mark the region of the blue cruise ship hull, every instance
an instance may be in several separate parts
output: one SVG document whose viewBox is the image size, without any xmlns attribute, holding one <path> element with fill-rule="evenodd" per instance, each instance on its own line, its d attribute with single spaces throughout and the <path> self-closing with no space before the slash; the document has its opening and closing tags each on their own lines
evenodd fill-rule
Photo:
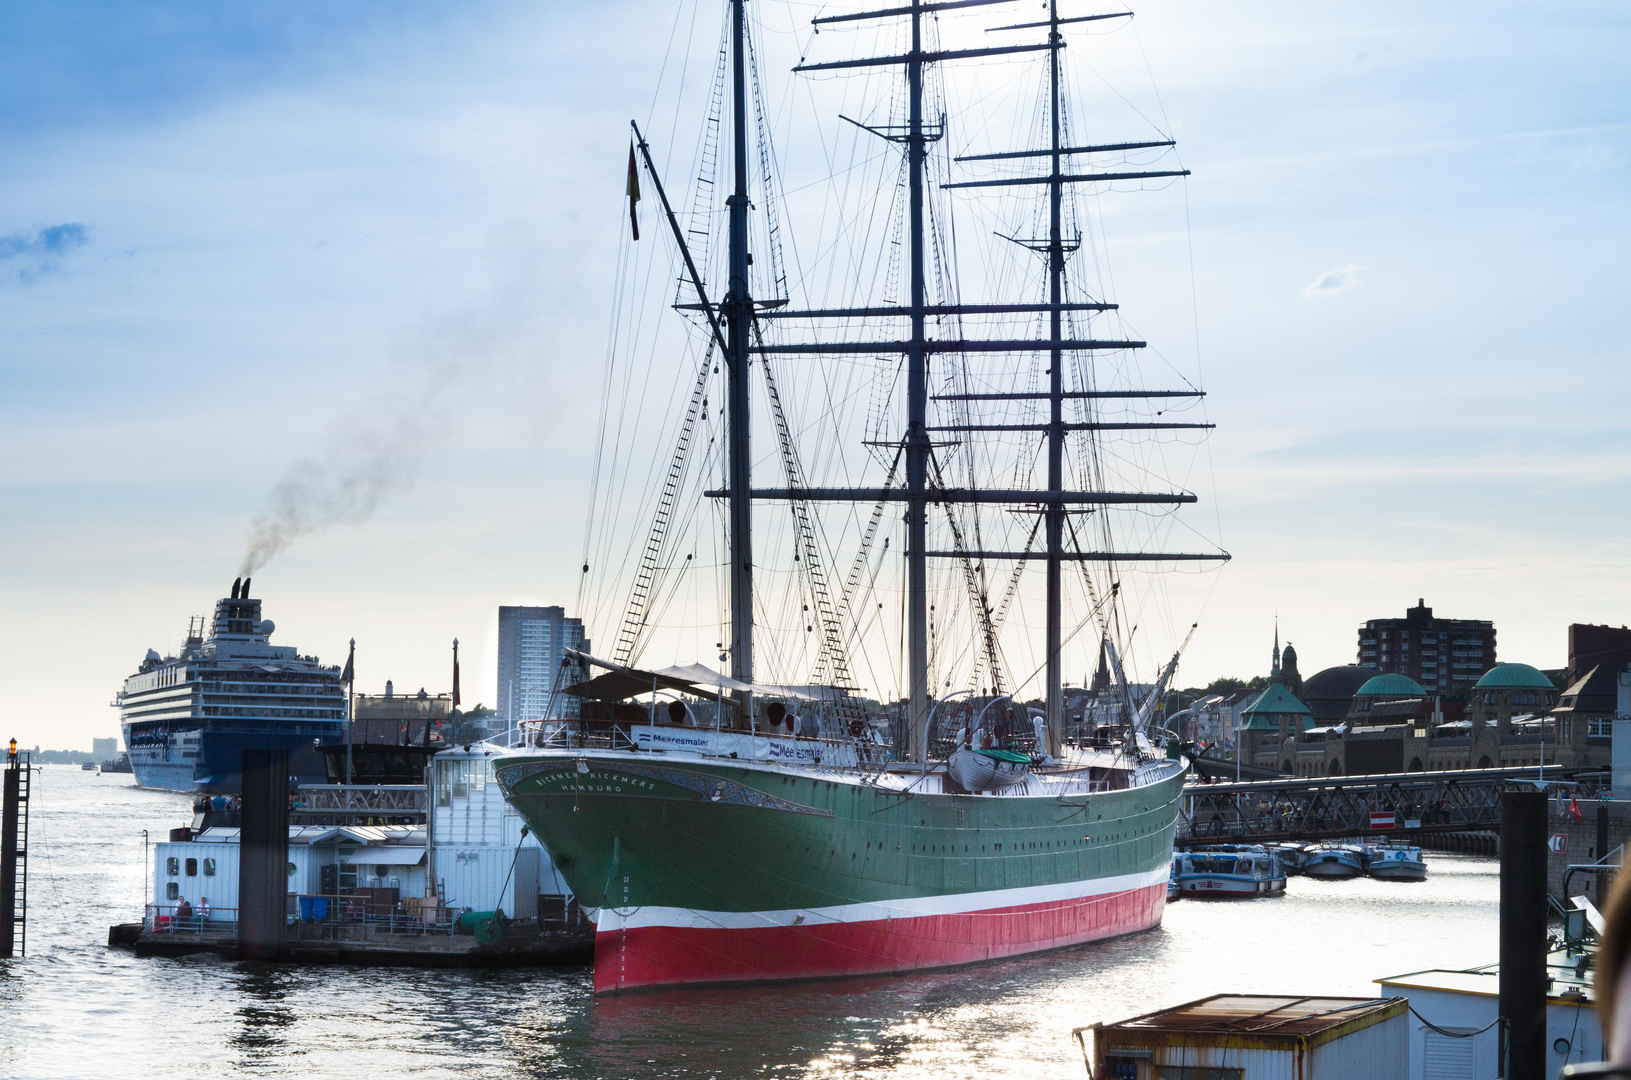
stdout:
<svg viewBox="0 0 1631 1080">
<path fill-rule="evenodd" d="M 196 746 L 133 746 L 129 757 L 137 786 L 188 793 L 235 794 L 240 790 L 242 752 L 247 749 L 285 749 L 290 751 L 290 778 L 292 784 L 327 784 L 324 761 L 313 745 L 314 738 L 344 737 L 342 725 L 326 726 L 319 733 L 309 730 L 292 733 L 277 731 L 213 731 L 206 729 L 179 734 L 197 737 Z M 127 728 L 126 739 L 129 746 L 130 735 Z"/>
<path fill-rule="evenodd" d="M 270 643 L 276 624 L 262 617 L 262 602 L 250 596 L 248 578 L 235 580 L 229 597 L 217 600 L 207 639 L 202 619 L 192 619 L 180 654 L 164 656 L 152 648 L 115 698 L 132 771 L 138 786 L 182 792 L 236 793 L 241 785 L 242 755 L 245 750 L 289 750 L 291 779 L 297 783 L 325 783 L 325 769 L 315 744 L 344 736 L 348 710 L 342 670 L 299 652 L 294 646 Z"/>
</svg>

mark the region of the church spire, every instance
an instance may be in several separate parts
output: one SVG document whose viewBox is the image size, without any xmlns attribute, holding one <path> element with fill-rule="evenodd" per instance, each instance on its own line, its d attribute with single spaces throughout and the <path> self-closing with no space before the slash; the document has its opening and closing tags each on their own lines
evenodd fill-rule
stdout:
<svg viewBox="0 0 1631 1080">
<path fill-rule="evenodd" d="M 1270 677 L 1272 682 L 1279 682 L 1281 678 L 1281 652 L 1278 634 L 1278 620 L 1276 615 L 1275 622 L 1273 657 Z"/>
</svg>

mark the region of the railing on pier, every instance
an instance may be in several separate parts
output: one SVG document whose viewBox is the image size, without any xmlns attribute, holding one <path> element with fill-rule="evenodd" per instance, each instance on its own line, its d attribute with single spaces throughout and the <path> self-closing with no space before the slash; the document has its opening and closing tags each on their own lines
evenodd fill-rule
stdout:
<svg viewBox="0 0 1631 1080">
<path fill-rule="evenodd" d="M 1308 840 L 1349 837 L 1375 832 L 1397 835 L 1497 829 L 1499 825 L 1501 795 L 1507 790 L 1533 790 L 1537 784 L 1571 783 L 1564 769 L 1550 765 L 1543 771 L 1537 767 L 1302 778 L 1234 783 L 1191 784 L 1181 797 L 1177 841 L 1180 846 L 1215 843 Z"/>
<path fill-rule="evenodd" d="M 453 935 L 462 909 L 450 909 L 431 899 L 405 898 L 387 906 L 364 894 L 335 894 L 331 895 L 290 895 L 286 913 L 288 941 L 318 941 L 361 940 L 372 934 Z M 215 940 L 237 936 L 239 909 L 211 906 L 204 912 L 193 906 L 183 915 L 179 902 L 146 904 L 142 928 L 151 933 Z M 526 932 L 583 931 L 588 918 L 572 897 L 543 895 L 537 918 L 505 921 L 508 925 Z"/>
<path fill-rule="evenodd" d="M 143 922 L 143 929 L 154 933 L 203 935 L 207 934 L 233 936 L 237 933 L 238 909 L 210 907 L 206 912 L 192 907 L 186 914 L 182 914 L 179 903 L 151 904 L 146 905 Z"/>
</svg>

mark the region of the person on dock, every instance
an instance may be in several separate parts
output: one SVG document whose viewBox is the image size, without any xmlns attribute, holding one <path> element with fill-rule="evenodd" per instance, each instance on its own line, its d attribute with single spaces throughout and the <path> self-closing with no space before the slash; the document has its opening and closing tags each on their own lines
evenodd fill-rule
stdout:
<svg viewBox="0 0 1631 1080">
<path fill-rule="evenodd" d="M 189 922 L 193 917 L 194 911 L 193 907 L 185 896 L 181 896 L 178 903 L 175 914 L 176 921 L 178 926 L 183 926 Z"/>
<path fill-rule="evenodd" d="M 209 902 L 207 897 L 201 896 L 199 903 L 196 910 L 197 927 L 200 931 L 204 929 L 207 924 L 209 917 Z"/>
</svg>

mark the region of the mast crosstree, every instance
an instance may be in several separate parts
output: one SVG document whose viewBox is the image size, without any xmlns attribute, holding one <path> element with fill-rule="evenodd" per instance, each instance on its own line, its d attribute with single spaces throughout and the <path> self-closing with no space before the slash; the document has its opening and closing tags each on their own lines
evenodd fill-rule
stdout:
<svg viewBox="0 0 1631 1080">
<path fill-rule="evenodd" d="M 729 0 L 733 189 L 728 199 L 728 284 L 716 318 L 688 252 L 685 257 L 700 302 L 677 306 L 706 310 L 727 371 L 727 487 L 705 494 L 728 500 L 731 678 L 748 684 L 754 679 L 752 501 L 792 501 L 806 559 L 816 555 L 807 504 L 821 502 L 905 503 L 907 730 L 916 762 L 928 761 L 930 622 L 928 559 L 957 558 L 969 575 L 975 562 L 1040 560 L 1046 563 L 1045 713 L 1049 753 L 1058 756 L 1063 748 L 1063 568 L 1066 563 L 1104 563 L 1226 561 L 1228 554 L 1065 549 L 1067 507 L 1182 505 L 1196 500 L 1190 493 L 1071 490 L 1064 469 L 1067 435 L 1136 430 L 1208 430 L 1211 423 L 1065 421 L 1064 402 L 1115 399 L 1202 398 L 1197 390 L 1066 390 L 1064 377 L 1065 354 L 1143 349 L 1143 340 L 1067 335 L 1066 314 L 1116 311 L 1116 303 L 1066 299 L 1067 255 L 1078 247 L 1063 236 L 1063 203 L 1066 184 L 1188 176 L 1190 170 L 1064 171 L 1074 155 L 1171 147 L 1173 139 L 1067 146 L 1063 123 L 1060 60 L 1064 25 L 1127 17 L 1130 12 L 1062 19 L 1057 0 L 1049 0 L 1047 21 L 993 28 L 1000 31 L 1047 27 L 1047 42 L 965 49 L 925 50 L 923 17 L 937 12 L 1010 3 L 1016 0 L 951 0 L 815 18 L 815 26 L 902 17 L 910 19 L 910 50 L 903 54 L 797 65 L 795 72 L 808 73 L 899 66 L 906 82 L 906 124 L 860 127 L 906 149 L 909 302 L 899 305 L 790 310 L 755 304 L 750 287 L 747 98 L 745 0 Z M 957 162 L 1047 159 L 1047 175 L 941 183 L 941 189 L 1047 186 L 1049 231 L 1045 242 L 1017 241 L 1047 258 L 1047 300 L 1041 303 L 929 304 L 927 294 L 928 239 L 925 198 L 928 145 L 944 137 L 944 126 L 924 122 L 925 70 L 934 63 L 1028 53 L 1048 54 L 1049 144 L 1046 148 L 960 156 Z M 906 363 L 906 429 L 898 444 L 904 459 L 904 482 L 883 487 L 821 488 L 807 486 L 786 445 L 792 437 L 776 396 L 776 418 L 789 487 L 755 489 L 751 483 L 749 381 L 753 357 L 903 353 Z M 1047 477 L 1044 489 L 948 487 L 939 479 L 931 440 L 936 432 L 1040 433 L 1045 440 Z M 954 522 L 955 550 L 928 550 L 929 505 L 1030 505 L 1041 514 L 1043 544 L 1018 551 L 969 549 Z M 940 355 L 1043 353 L 1050 357 L 1046 392 L 929 394 L 931 359 Z M 856 319 L 906 319 L 905 335 L 881 340 L 764 342 L 755 320 L 819 322 Z M 994 314 L 1047 314 L 1047 337 L 930 338 L 929 318 Z M 929 423 L 929 401 L 1046 401 L 1046 423 Z M 822 628 L 821 666 L 830 677 L 849 683 L 837 613 L 817 565 L 809 568 Z M 996 675 L 994 631 L 984 591 L 970 580 L 985 656 Z"/>
<path fill-rule="evenodd" d="M 1064 551 L 1064 519 L 1068 505 L 1173 504 L 1195 501 L 1188 493 L 1067 491 L 1064 470 L 1065 439 L 1069 432 L 1210 429 L 1211 424 L 1065 422 L 1063 402 L 1100 397 L 1200 397 L 1196 391 L 1066 392 L 1063 379 L 1064 353 L 1144 348 L 1143 341 L 1066 337 L 1065 312 L 1114 310 L 1115 304 L 1067 302 L 1064 285 L 1067 245 L 1062 234 L 1063 191 L 1067 183 L 1188 176 L 1189 170 L 1064 171 L 1064 161 L 1072 155 L 1173 146 L 1172 139 L 1083 146 L 1066 146 L 1061 121 L 1060 55 L 1065 46 L 1061 25 L 1128 16 L 1131 12 L 1061 19 L 1056 0 L 1049 0 L 1049 20 L 995 29 L 1049 28 L 1047 42 L 982 48 L 924 51 L 922 16 L 940 11 L 993 5 L 1013 0 L 951 0 L 815 18 L 814 26 L 897 17 L 910 18 L 910 51 L 905 54 L 800 65 L 793 70 L 806 73 L 888 66 L 903 67 L 909 110 L 904 134 L 866 128 L 883 137 L 907 145 L 909 301 L 902 307 L 766 312 L 762 317 L 784 319 L 903 317 L 910 320 L 910 338 L 895 341 L 778 343 L 756 347 L 771 354 L 905 353 L 907 365 L 907 429 L 903 440 L 906 462 L 904 489 L 754 489 L 752 498 L 821 501 L 905 501 L 906 505 L 908 723 L 915 760 L 927 763 L 929 706 L 928 558 L 1046 560 L 1046 720 L 1050 754 L 1059 755 L 1063 741 L 1062 568 L 1066 561 L 1225 561 L 1227 554 Z M 1050 145 L 1045 149 L 962 157 L 958 161 L 1048 157 L 1048 176 L 944 183 L 941 189 L 1048 185 L 1049 194 L 1048 273 L 1047 303 L 1030 305 L 928 304 L 925 293 L 926 237 L 924 203 L 926 148 L 945 131 L 927 131 L 923 116 L 924 68 L 933 63 L 1046 51 L 1049 65 Z M 934 400 L 1047 400 L 1050 412 L 1047 424 L 928 424 L 929 357 L 937 354 L 1031 352 L 1046 348 L 1051 358 L 1047 395 L 983 394 L 937 395 Z M 1045 490 L 956 490 L 930 487 L 931 433 L 954 432 L 1041 432 L 1047 440 L 1047 486 Z M 1045 548 L 1041 551 L 969 551 L 959 540 L 955 551 L 927 550 L 927 507 L 931 503 L 1023 503 L 1043 506 Z M 1047 339 L 930 339 L 925 331 L 929 316 L 999 313 L 1045 312 L 1050 319 Z M 989 635 L 989 613 L 983 595 L 975 595 L 983 635 Z"/>
</svg>

